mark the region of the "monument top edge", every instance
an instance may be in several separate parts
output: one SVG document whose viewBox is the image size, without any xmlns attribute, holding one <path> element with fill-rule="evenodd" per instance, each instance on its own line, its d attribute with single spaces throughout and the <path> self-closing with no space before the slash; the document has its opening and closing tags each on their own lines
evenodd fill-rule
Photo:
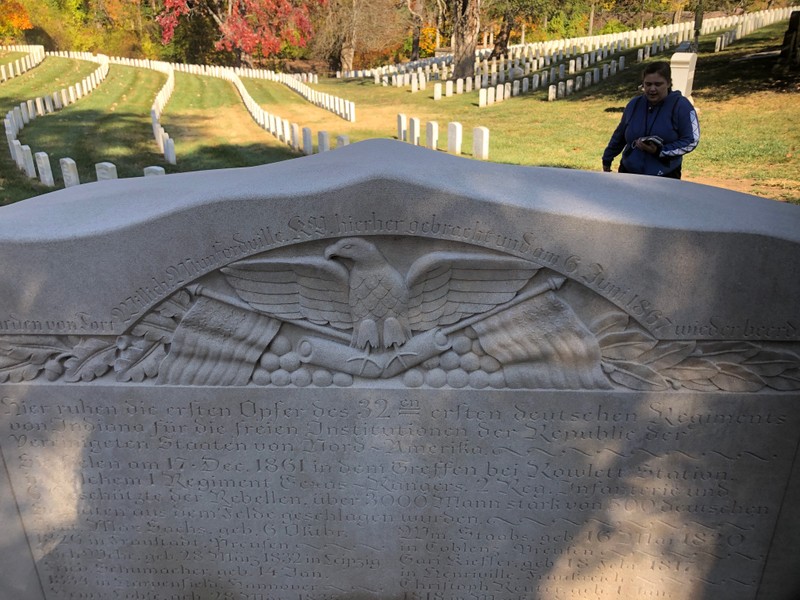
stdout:
<svg viewBox="0 0 800 600">
<path fill-rule="evenodd" d="M 468 200 L 613 223 L 639 225 L 668 229 L 759 234 L 800 242 L 800 208 L 742 193 L 704 185 L 642 176 L 613 174 L 549 167 L 532 167 L 482 162 L 438 152 L 394 140 L 372 139 L 320 154 L 260 166 L 182 173 L 162 177 L 134 178 L 97 182 L 60 190 L 0 208 L 0 241 L 20 241 L 90 236 L 214 204 L 254 201 L 281 203 L 287 200 L 318 199 L 324 202 L 326 192 L 375 183 L 374 193 L 388 200 L 429 190 L 431 194 L 451 195 Z M 84 210 L 90 210 L 93 218 L 86 220 Z"/>
</svg>

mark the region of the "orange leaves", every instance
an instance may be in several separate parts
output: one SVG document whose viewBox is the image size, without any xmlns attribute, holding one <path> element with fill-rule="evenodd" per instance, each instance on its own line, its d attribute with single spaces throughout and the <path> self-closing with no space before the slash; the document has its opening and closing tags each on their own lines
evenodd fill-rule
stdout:
<svg viewBox="0 0 800 600">
<path fill-rule="evenodd" d="M 24 30 L 31 29 L 33 26 L 27 11 L 17 0 L 0 0 L 0 33 L 5 32 L 12 34 Z"/>
</svg>

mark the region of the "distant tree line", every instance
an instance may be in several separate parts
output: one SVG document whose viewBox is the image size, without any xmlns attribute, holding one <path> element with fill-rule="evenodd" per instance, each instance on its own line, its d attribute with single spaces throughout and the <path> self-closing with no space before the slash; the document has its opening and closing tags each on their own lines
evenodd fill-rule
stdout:
<svg viewBox="0 0 800 600">
<path fill-rule="evenodd" d="M 491 47 L 495 56 L 505 54 L 510 44 L 606 33 L 670 23 L 690 17 L 700 5 L 704 11 L 743 12 L 789 5 L 785 0 L 537 0 L 0 0 L 0 43 L 37 43 L 48 49 L 94 51 L 116 56 L 141 57 L 188 63 L 263 66 L 270 68 L 312 66 L 316 70 L 346 70 L 433 56 L 438 48 L 454 53 L 457 75 L 468 74 L 476 47 Z"/>
</svg>

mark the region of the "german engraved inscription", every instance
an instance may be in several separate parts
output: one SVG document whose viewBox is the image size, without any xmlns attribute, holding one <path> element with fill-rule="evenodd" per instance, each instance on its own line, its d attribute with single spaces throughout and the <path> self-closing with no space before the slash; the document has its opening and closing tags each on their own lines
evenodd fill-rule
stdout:
<svg viewBox="0 0 800 600">
<path fill-rule="evenodd" d="M 753 599 L 778 514 L 782 490 L 797 441 L 798 421 L 785 398 L 764 396 L 758 408 L 735 394 L 701 399 L 685 394 L 545 394 L 534 403 L 525 392 L 505 392 L 501 399 L 462 390 L 437 394 L 395 390 L 300 390 L 290 399 L 278 391 L 252 389 L 166 389 L 161 397 L 107 386 L 8 386 L 0 403 L 4 451 L 47 598 L 103 599 L 112 594 L 122 598 L 179 598 L 318 599 L 338 597 L 467 598 L 692 598 L 724 588 L 728 599 Z"/>
</svg>

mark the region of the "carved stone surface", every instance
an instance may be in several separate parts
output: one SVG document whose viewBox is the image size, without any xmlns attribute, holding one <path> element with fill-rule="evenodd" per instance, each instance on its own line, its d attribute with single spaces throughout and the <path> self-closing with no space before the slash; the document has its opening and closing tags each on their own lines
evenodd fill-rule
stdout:
<svg viewBox="0 0 800 600">
<path fill-rule="evenodd" d="M 0 574 L 0 593 L 23 599 L 122 598 L 416 599 L 635 598 L 790 600 L 800 584 L 793 561 L 800 525 L 792 506 L 800 499 L 795 462 L 800 433 L 799 209 L 734 193 L 680 182 L 476 163 L 393 142 L 375 141 L 267 167 L 90 184 L 3 208 L 0 221 L 0 445 L 8 476 L 0 477 L 0 508 L 8 535 L 0 556 L 16 566 Z"/>
</svg>

